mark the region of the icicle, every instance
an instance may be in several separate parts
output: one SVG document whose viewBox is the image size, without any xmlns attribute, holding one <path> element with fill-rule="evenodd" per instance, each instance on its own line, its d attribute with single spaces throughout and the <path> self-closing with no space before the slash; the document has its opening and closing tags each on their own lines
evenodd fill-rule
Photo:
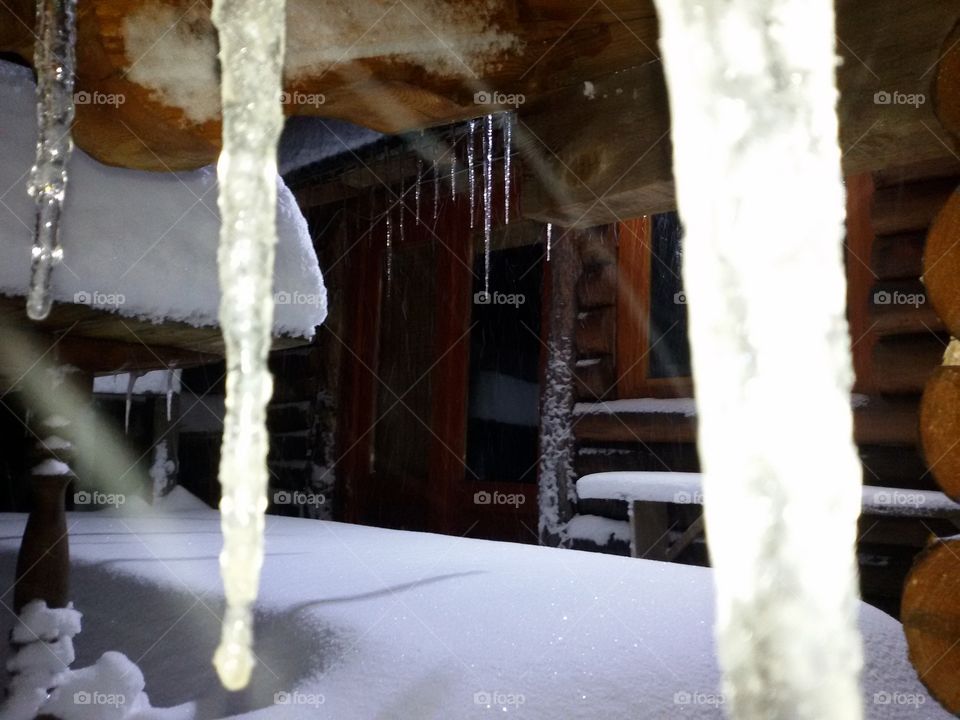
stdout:
<svg viewBox="0 0 960 720">
<path fill-rule="evenodd" d="M 485 292 L 489 294 L 490 269 L 492 234 L 492 218 L 493 160 L 493 115 L 486 115 L 484 122 L 483 150 L 484 154 L 484 195 L 483 199 L 484 225 L 484 284 Z"/>
<path fill-rule="evenodd" d="M 838 138 L 834 4 L 831 0 L 656 0 L 672 124 L 673 162 L 678 204 L 684 226 L 683 276 L 688 306 L 706 520 L 715 589 L 717 654 L 723 676 L 726 715 L 737 720 L 788 718 L 795 720 L 857 720 L 863 716 L 856 566 L 857 521 L 861 506 L 862 469 L 852 437 L 850 336 L 845 318 L 846 286 L 842 251 L 844 199 Z M 778 226 L 776 242 L 769 242 L 770 226 Z"/>
<path fill-rule="evenodd" d="M 435 158 L 432 165 L 433 181 L 433 225 L 435 228 L 439 212 L 439 193 L 440 189 L 439 178 L 439 169 L 437 160 Z"/>
<path fill-rule="evenodd" d="M 548 263 L 551 259 L 552 239 L 552 223 L 546 223 L 546 259 Z"/>
<path fill-rule="evenodd" d="M 268 472 L 266 463 L 269 441 L 266 426 L 266 407 L 273 390 L 266 359 L 271 343 L 273 311 L 272 290 L 276 239 L 277 170 L 276 163 L 277 142 L 284 122 L 280 99 L 284 51 L 285 5 L 284 0 L 213 0 L 212 18 L 218 30 L 220 50 L 223 149 L 218 163 L 219 204 L 222 221 L 218 257 L 221 291 L 220 322 L 227 351 L 226 408 L 219 476 L 223 490 L 220 504 L 224 546 L 220 559 L 226 598 L 221 640 L 213 660 L 222 684 L 231 691 L 247 687 L 255 663 L 252 648 L 252 606 L 256 599 L 263 560 L 263 538 Z"/>
<path fill-rule="evenodd" d="M 450 153 L 451 157 L 450 172 L 450 194 L 451 200 L 454 200 L 456 195 L 456 181 L 457 169 L 456 146 L 456 136 L 454 135 L 451 146 Z"/>
<path fill-rule="evenodd" d="M 135 384 L 141 373 L 131 371 L 128 374 L 128 381 L 125 399 L 125 434 L 129 434 L 129 428 L 133 393 Z"/>
<path fill-rule="evenodd" d="M 392 265 L 393 257 L 392 234 L 392 208 L 389 204 L 389 200 L 386 196 L 385 191 L 385 213 L 386 235 L 386 264 L 387 286 L 388 297 L 392 286 Z"/>
<path fill-rule="evenodd" d="M 76 0 L 38 0 L 36 17 L 37 27 L 34 62 L 38 78 L 36 94 L 38 133 L 35 163 L 31 170 L 27 190 L 36 203 L 36 219 L 30 282 L 26 306 L 28 318 L 42 320 L 48 317 L 53 303 L 50 289 L 52 269 L 63 260 L 59 237 L 60 217 L 68 178 L 67 167 L 73 147 L 71 132 L 74 116 L 75 39 Z"/>
<path fill-rule="evenodd" d="M 513 113 L 506 113 L 504 117 L 503 130 L 503 149 L 504 195 L 504 224 L 509 224 L 510 219 L 511 179 L 512 130 L 513 118 Z"/>
<path fill-rule="evenodd" d="M 423 167 L 423 162 L 422 158 L 418 157 L 417 162 L 417 169 L 415 189 L 415 220 L 418 225 L 420 222 L 421 194 L 422 187 Z"/>
<path fill-rule="evenodd" d="M 469 227 L 474 229 L 475 217 L 475 152 L 474 148 L 475 142 L 475 138 L 476 120 L 470 120 L 468 124 L 467 151 L 469 206 Z"/>
<path fill-rule="evenodd" d="M 166 419 L 168 423 L 172 421 L 172 409 L 173 387 L 174 370 L 168 368 L 166 378 Z"/>
</svg>

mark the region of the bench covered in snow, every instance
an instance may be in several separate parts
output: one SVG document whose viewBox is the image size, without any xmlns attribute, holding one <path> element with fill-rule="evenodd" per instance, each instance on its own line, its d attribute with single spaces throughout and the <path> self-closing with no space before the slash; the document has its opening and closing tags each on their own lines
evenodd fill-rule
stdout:
<svg viewBox="0 0 960 720">
<path fill-rule="evenodd" d="M 630 507 L 630 533 L 631 555 L 670 561 L 703 532 L 702 518 L 686 529 L 674 543 L 668 543 L 669 527 L 662 504 L 701 505 L 703 501 L 701 473 L 659 472 L 607 472 L 585 475 L 577 481 L 577 495 L 581 499 L 616 500 L 628 502 Z M 862 514 L 873 516 L 931 518 L 944 518 L 953 522 L 960 528 L 960 505 L 941 492 L 872 486 L 862 486 Z"/>
</svg>

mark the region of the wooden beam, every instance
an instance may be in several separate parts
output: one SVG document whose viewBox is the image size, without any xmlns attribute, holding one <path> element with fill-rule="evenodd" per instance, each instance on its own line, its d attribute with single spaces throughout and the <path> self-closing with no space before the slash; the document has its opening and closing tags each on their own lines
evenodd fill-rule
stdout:
<svg viewBox="0 0 960 720">
<path fill-rule="evenodd" d="M 662 211 L 674 207 L 668 110 L 660 63 L 653 61 L 591 79 L 591 86 L 580 84 L 542 95 L 521 109 L 521 149 L 525 157 L 528 182 L 522 205 L 526 217 L 570 225 L 590 226 Z M 843 59 L 838 69 L 840 137 L 845 175 L 950 156 L 951 152 L 933 108 L 934 71 L 943 51 L 946 35 L 960 17 L 960 9 L 948 3 L 928 2 L 909 3 L 886 0 L 866 6 L 853 0 L 837 1 L 838 52 Z"/>
</svg>

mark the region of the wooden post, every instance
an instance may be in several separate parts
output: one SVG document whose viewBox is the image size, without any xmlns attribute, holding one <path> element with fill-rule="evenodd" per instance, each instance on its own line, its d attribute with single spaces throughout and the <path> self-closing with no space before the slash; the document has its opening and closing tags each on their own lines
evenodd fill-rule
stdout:
<svg viewBox="0 0 960 720">
<path fill-rule="evenodd" d="M 17 614 L 30 600 L 44 600 L 49 607 L 66 607 L 69 594 L 69 548 L 65 512 L 65 493 L 75 476 L 72 468 L 74 461 L 73 428 L 82 422 L 89 403 L 85 402 L 80 406 L 71 407 L 62 414 L 37 413 L 38 420 L 30 426 L 35 442 L 30 473 L 26 480 L 32 488 L 32 507 L 24 533 L 17 562 L 14 607 Z M 43 374 L 47 392 L 59 392 L 57 385 L 70 383 L 80 398 L 88 401 L 92 392 L 92 376 L 61 368 L 36 371 Z"/>
<path fill-rule="evenodd" d="M 544 318 L 547 329 L 547 353 L 541 399 L 540 460 L 538 472 L 539 532 L 541 544 L 558 545 L 563 526 L 571 517 L 576 477 L 573 468 L 574 438 L 573 429 L 574 375 L 573 370 L 576 329 L 576 286 L 581 271 L 576 241 L 578 233 L 561 228 L 553 228 L 550 262 L 546 266 L 546 278 Z"/>
</svg>

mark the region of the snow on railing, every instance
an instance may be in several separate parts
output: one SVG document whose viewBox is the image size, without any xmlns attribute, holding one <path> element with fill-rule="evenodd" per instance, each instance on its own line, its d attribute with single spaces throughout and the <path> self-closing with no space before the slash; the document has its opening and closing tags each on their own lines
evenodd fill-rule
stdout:
<svg viewBox="0 0 960 720">
<path fill-rule="evenodd" d="M 704 470 L 705 514 L 716 584 L 718 657 L 724 675 L 729 717 L 741 719 L 854 720 L 862 716 L 859 680 L 863 652 L 856 621 L 857 589 L 854 552 L 860 500 L 860 467 L 852 440 L 852 416 L 849 399 L 852 374 L 845 311 L 845 279 L 842 258 L 843 194 L 837 124 L 833 3 L 828 0 L 733 0 L 716 4 L 700 0 L 657 0 L 670 105 L 678 204 L 685 231 L 684 282 L 689 303 L 689 327 L 699 415 L 699 451 Z"/>
</svg>

